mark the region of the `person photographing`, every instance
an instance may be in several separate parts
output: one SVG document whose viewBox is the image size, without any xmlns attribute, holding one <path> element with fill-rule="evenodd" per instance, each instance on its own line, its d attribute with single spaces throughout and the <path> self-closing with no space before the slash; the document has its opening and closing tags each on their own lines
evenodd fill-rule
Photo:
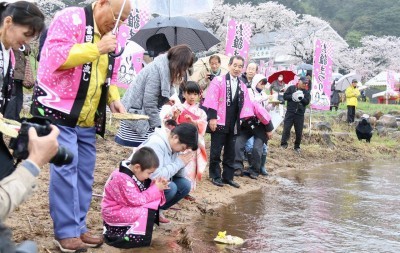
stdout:
<svg viewBox="0 0 400 253">
<path fill-rule="evenodd" d="M 14 166 L 14 161 L 9 151 L 4 142 L 3 136 L 0 132 L 0 159 L 2 163 L 0 170 L 0 252 L 12 253 L 16 252 L 20 253 L 25 252 L 33 253 L 37 252 L 37 247 L 35 243 L 30 241 L 25 241 L 17 246 L 11 241 L 11 231 L 5 226 L 2 223 L 10 214 L 30 196 L 37 187 L 37 177 L 39 176 L 41 167 L 49 162 L 57 153 L 59 146 L 57 140 L 59 133 L 58 127 L 50 125 L 51 130 L 48 135 L 39 137 L 34 127 L 30 127 L 28 130 L 29 139 L 27 144 L 28 154 L 27 159 L 21 162 L 18 166 Z M 0 119 L 2 119 L 2 114 L 0 114 Z"/>
<path fill-rule="evenodd" d="M 21 163 L 8 175 L 1 179 L 0 184 L 0 220 L 4 220 L 11 212 L 28 198 L 36 187 L 36 178 L 40 172 L 40 168 L 49 162 L 57 153 L 59 146 L 57 139 L 59 134 L 59 130 L 55 125 L 50 125 L 51 131 L 48 135 L 39 137 L 34 127 L 30 127 L 28 131 L 29 140 L 28 143 L 28 158 Z M 5 145 L 2 137 L 0 141 L 2 147 L 0 151 L 2 163 L 6 162 L 6 160 L 11 159 L 9 152 L 3 148 Z M 0 170 L 4 170 L 3 165 Z M 2 118 L 1 113 L 0 118 Z"/>
<path fill-rule="evenodd" d="M 26 143 L 28 152 L 27 159 L 23 161 L 17 166 L 14 165 L 14 160 L 9 151 L 3 139 L 3 128 L 0 132 L 0 159 L 1 163 L 0 172 L 0 252 L 14 253 L 15 252 L 27 252 L 32 253 L 38 251 L 36 245 L 31 242 L 23 242 L 17 248 L 11 240 L 11 233 L 8 228 L 2 224 L 6 217 L 30 196 L 36 187 L 36 178 L 40 172 L 40 167 L 49 162 L 58 151 L 58 144 L 57 139 L 59 132 L 57 127 L 51 125 L 49 134 L 44 136 L 39 137 L 35 129 L 31 127 L 28 130 L 28 140 Z M 0 50 L 0 118 L 2 119 L 12 95 L 13 85 L 13 69 L 15 65 L 15 61 L 12 49 L 17 50 L 25 48 L 33 39 L 38 37 L 45 26 L 44 21 L 45 18 L 43 14 L 35 4 L 24 1 L 18 1 L 13 3 L 8 3 L 4 2 L 0 3 L 0 39 L 1 43 Z M 2 128 L 7 126 L 2 124 Z"/>
<path fill-rule="evenodd" d="M 290 137 L 290 131 L 293 125 L 294 126 L 296 137 L 294 145 L 294 150 L 300 154 L 300 146 L 301 142 L 304 123 L 304 116 L 306 107 L 310 102 L 311 97 L 309 92 L 307 89 L 307 80 L 305 77 L 301 77 L 296 85 L 289 86 L 285 92 L 283 96 L 284 100 L 287 101 L 287 110 L 285 115 L 284 122 L 283 131 L 281 141 L 281 147 L 285 149 L 288 147 L 288 141 Z"/>
</svg>

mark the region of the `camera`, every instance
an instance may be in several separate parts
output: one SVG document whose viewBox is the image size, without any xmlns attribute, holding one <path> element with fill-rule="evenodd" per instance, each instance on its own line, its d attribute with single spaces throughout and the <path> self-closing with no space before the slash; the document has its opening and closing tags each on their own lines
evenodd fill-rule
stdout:
<svg viewBox="0 0 400 253">
<path fill-rule="evenodd" d="M 215 76 L 216 77 L 217 76 L 213 74 L 209 74 L 208 77 L 211 82 Z"/>
<path fill-rule="evenodd" d="M 38 136 L 44 136 L 48 135 L 51 131 L 51 122 L 47 119 L 39 117 L 34 117 L 30 119 L 23 118 L 19 132 L 19 135 L 15 138 L 11 138 L 9 147 L 14 150 L 13 154 L 14 158 L 22 160 L 27 158 L 29 154 L 28 148 L 28 144 L 29 140 L 28 131 L 30 127 L 34 127 L 36 131 Z M 73 160 L 73 154 L 66 148 L 60 145 L 56 154 L 49 162 L 57 166 L 61 166 L 66 164 L 70 164 Z"/>
</svg>

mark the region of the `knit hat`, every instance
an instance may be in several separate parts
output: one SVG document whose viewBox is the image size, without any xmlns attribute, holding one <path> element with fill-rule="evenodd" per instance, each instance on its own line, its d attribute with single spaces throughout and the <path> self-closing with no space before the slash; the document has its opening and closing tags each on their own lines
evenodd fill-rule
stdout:
<svg viewBox="0 0 400 253">
<path fill-rule="evenodd" d="M 251 82 L 251 87 L 254 91 L 256 86 L 260 81 L 263 81 L 266 85 L 267 81 L 267 80 L 265 76 L 261 74 L 256 74 L 253 78 Z"/>
<path fill-rule="evenodd" d="M 308 83 L 308 79 L 305 77 L 300 77 L 299 80 L 306 84 Z"/>
</svg>

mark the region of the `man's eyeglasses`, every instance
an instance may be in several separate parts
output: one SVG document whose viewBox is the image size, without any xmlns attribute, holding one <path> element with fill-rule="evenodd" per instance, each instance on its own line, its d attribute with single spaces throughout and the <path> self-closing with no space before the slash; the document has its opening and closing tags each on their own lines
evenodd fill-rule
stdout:
<svg viewBox="0 0 400 253">
<path fill-rule="evenodd" d="M 109 3 L 110 11 L 111 11 L 114 22 L 115 24 L 117 21 L 117 19 L 115 13 L 114 13 L 112 8 L 111 3 Z M 124 20 L 119 20 L 118 26 L 119 25 L 120 25 L 124 23 Z M 118 15 L 117 16 L 118 18 Z"/>
</svg>

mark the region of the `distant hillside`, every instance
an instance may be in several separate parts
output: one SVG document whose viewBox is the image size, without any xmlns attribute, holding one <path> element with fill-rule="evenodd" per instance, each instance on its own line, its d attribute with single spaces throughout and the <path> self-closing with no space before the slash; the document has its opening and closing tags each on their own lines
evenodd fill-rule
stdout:
<svg viewBox="0 0 400 253">
<path fill-rule="evenodd" d="M 352 46 L 359 46 L 360 38 L 367 35 L 383 36 L 388 35 L 396 36 L 400 37 L 400 0 L 331 0 L 327 1 L 321 0 L 275 0 L 275 2 L 282 4 L 300 14 L 309 14 L 323 19 L 329 22 L 334 29 Z M 257 0 L 224 0 L 225 3 L 234 4 L 248 2 L 255 4 L 267 1 Z"/>
</svg>

